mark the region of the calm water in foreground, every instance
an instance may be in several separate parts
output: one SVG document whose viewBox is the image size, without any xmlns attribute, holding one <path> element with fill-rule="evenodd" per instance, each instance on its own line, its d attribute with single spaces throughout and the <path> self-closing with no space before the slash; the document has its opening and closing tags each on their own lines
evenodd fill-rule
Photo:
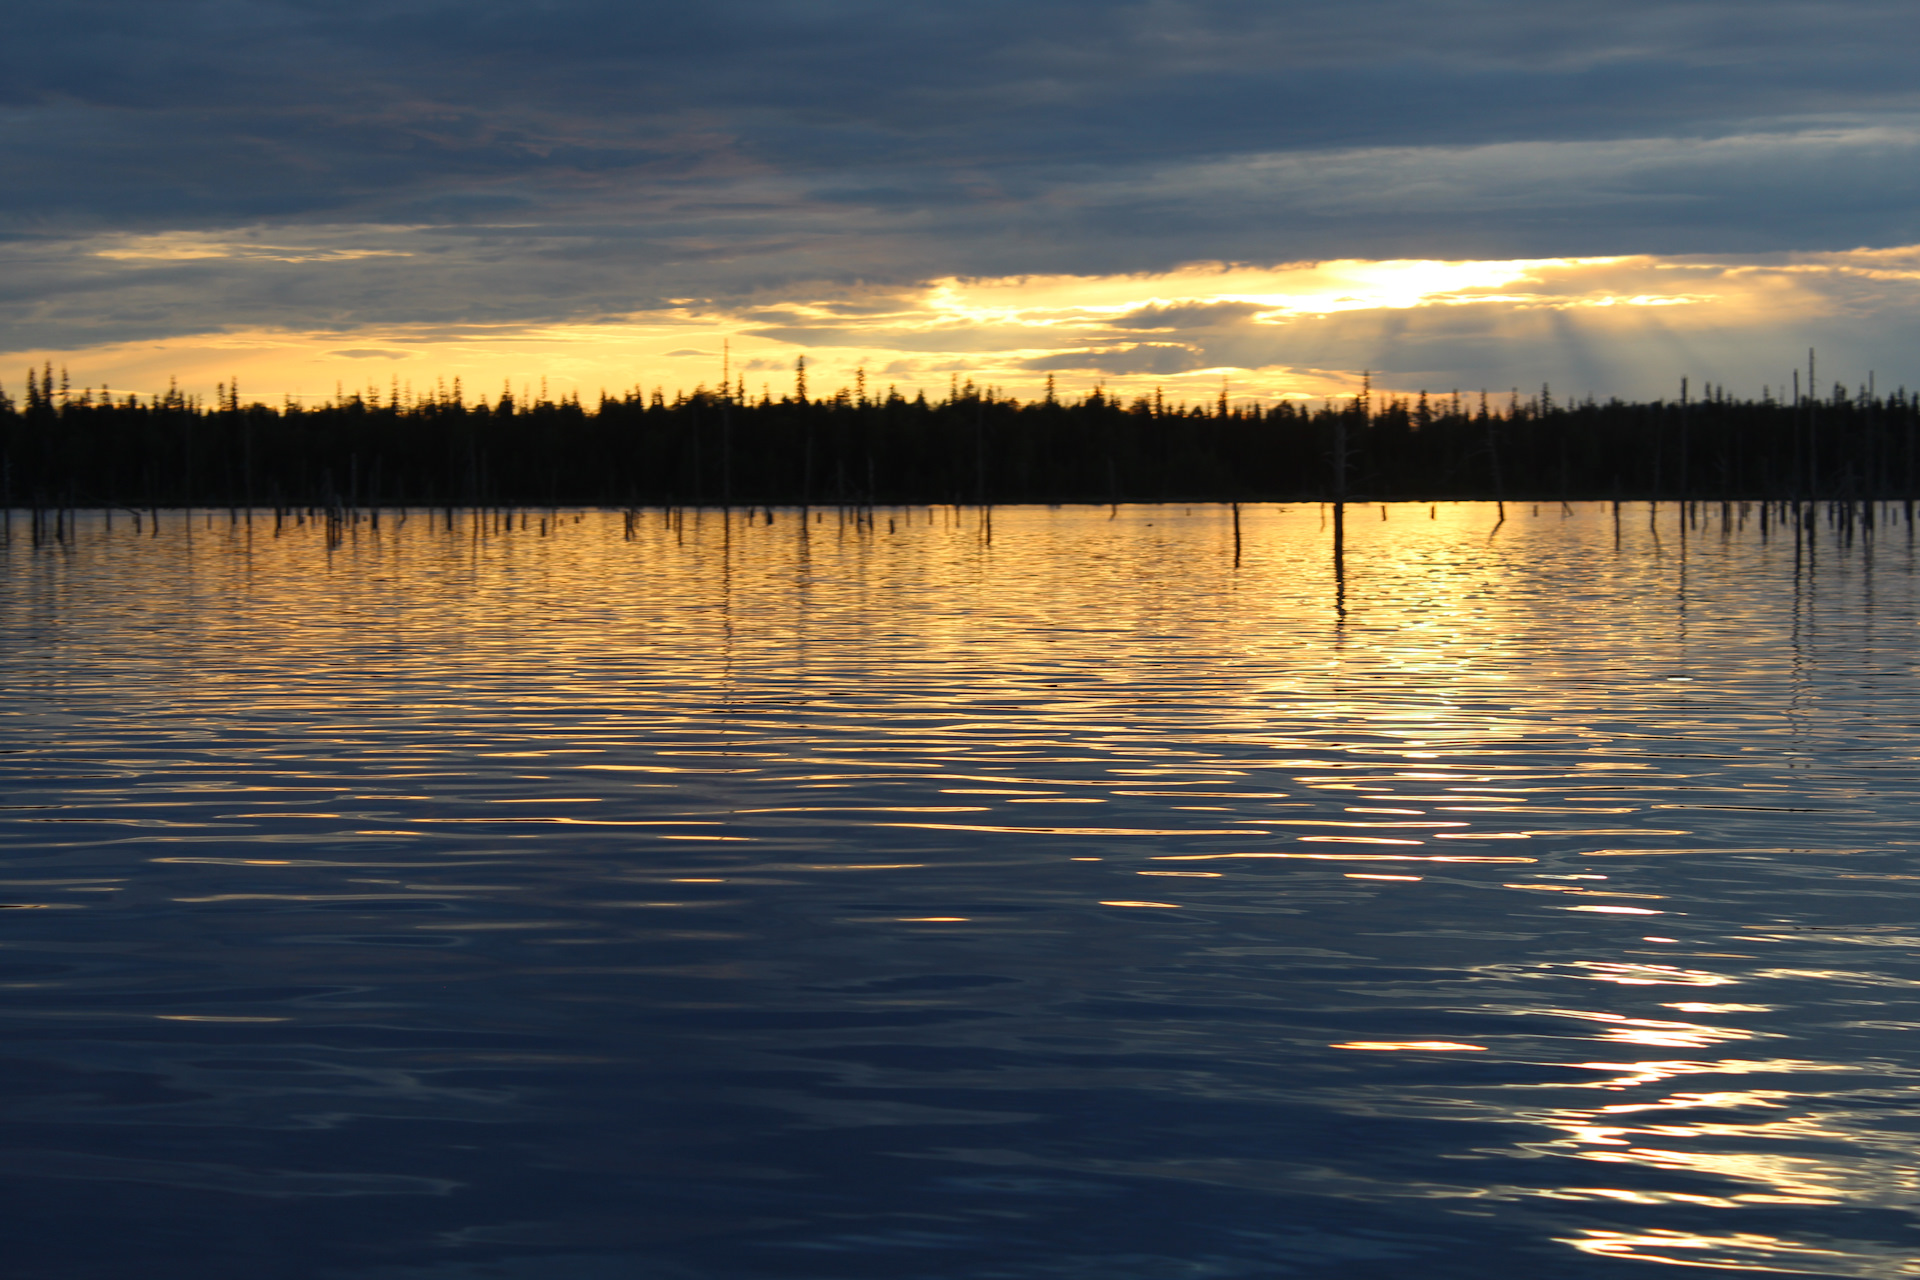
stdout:
<svg viewBox="0 0 1920 1280">
<path fill-rule="evenodd" d="M 1854 1277 L 1920 1276 L 1920 629 L 1912 536 L 1894 508 L 1849 547 L 1823 523 L 1813 549 L 1712 507 L 1687 531 L 1674 510 L 1509 506 L 1351 507 L 1342 597 L 1319 507 L 1246 508 L 1237 569 L 1230 512 L 1214 507 L 996 510 L 989 544 L 976 511 L 878 511 L 873 524 L 741 516 L 528 512 L 526 528 L 390 512 L 330 545 L 322 527 L 163 512 L 161 530 L 84 512 L 68 544 L 32 548 L 21 516 L 0 559 L 0 1092 L 5 1275 L 20 1280 L 759 1280 L 769 1278 L 1635 1277 L 1677 1265 Z"/>
</svg>

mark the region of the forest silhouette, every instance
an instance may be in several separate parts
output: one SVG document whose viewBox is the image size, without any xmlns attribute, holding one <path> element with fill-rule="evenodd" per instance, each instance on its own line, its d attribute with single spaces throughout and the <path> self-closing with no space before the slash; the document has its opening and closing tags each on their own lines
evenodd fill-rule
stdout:
<svg viewBox="0 0 1920 1280">
<path fill-rule="evenodd" d="M 207 400 L 175 389 L 147 398 L 73 386 L 49 366 L 29 373 L 22 401 L 0 394 L 0 502 L 8 506 L 211 506 L 806 505 L 918 503 L 1094 503 L 1185 500 L 1913 498 L 1920 441 L 1920 395 L 1861 387 L 1736 399 L 1717 386 L 1655 402 L 1557 401 L 1548 387 L 1530 395 L 1357 394 L 1323 402 L 1233 403 L 1226 394 L 1200 405 L 1095 392 L 1022 401 L 967 381 L 937 399 L 857 388 L 809 398 L 803 367 L 793 392 L 749 398 L 743 386 L 676 393 L 634 391 L 584 404 L 577 395 L 470 399 L 456 383 L 424 394 L 371 388 L 315 405 L 248 403 L 234 384 Z"/>
</svg>

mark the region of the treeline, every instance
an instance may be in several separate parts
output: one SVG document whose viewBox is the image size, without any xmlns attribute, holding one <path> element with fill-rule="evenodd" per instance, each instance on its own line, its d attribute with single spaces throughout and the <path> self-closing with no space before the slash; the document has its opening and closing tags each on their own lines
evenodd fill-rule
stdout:
<svg viewBox="0 0 1920 1280">
<path fill-rule="evenodd" d="M 738 390 L 616 396 L 471 400 L 456 386 L 424 395 L 355 392 L 318 406 L 249 404 L 229 385 L 209 401 L 175 391 L 145 398 L 72 387 L 49 368 L 29 374 L 22 400 L 0 393 L 0 504 L 11 506 L 679 505 L 1096 502 L 1175 500 L 1667 498 L 1914 498 L 1920 396 L 1836 387 L 1817 397 L 1734 399 L 1718 388 L 1651 403 L 1556 401 L 1550 391 L 1500 397 L 1360 394 L 1327 402 L 1173 404 L 1155 397 L 1047 396 L 1024 402 L 967 382 L 940 399 L 859 392 L 750 398 Z"/>
</svg>

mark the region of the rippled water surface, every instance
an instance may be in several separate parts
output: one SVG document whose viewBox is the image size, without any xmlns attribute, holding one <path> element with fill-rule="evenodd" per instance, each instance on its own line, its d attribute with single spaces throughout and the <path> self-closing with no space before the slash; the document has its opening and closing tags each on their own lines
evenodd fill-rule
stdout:
<svg viewBox="0 0 1920 1280">
<path fill-rule="evenodd" d="M 6 1275 L 24 1280 L 734 1280 L 804 1278 L 1631 1277 L 1668 1264 L 1856 1277 L 1920 1276 L 1920 850 L 1913 536 L 1898 507 L 1848 538 L 1822 513 L 1808 543 L 1757 510 L 1541 505 L 1349 507 L 1342 585 L 1321 508 L 1243 508 L 1239 566 L 1227 508 L 1014 509 L 964 510 L 666 515 L 395 513 L 344 530 L 230 513 L 81 515 L 69 540 L 35 547 L 20 515 L 0 558 L 0 1003 Z"/>
</svg>

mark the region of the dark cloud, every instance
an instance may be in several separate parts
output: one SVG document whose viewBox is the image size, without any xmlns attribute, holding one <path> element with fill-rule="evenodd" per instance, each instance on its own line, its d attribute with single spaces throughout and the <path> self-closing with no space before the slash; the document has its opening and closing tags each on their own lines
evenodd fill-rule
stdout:
<svg viewBox="0 0 1920 1280">
<path fill-rule="evenodd" d="M 951 352 L 997 352 L 1031 347 L 1044 338 L 1031 329 L 1012 326 L 985 325 L 918 329 L 847 329 L 830 326 L 793 325 L 748 329 L 746 334 L 808 347 L 885 349 L 894 351 Z"/>
<path fill-rule="evenodd" d="M 772 302 L 798 281 L 901 285 L 943 275 L 1148 272 L 1201 260 L 1268 262 L 1335 256 L 1499 257 L 1839 248 L 1920 241 L 1920 89 L 1909 68 L 1920 12 L 1901 0 L 1321 0 L 1064 0 L 1043 6 L 1002 0 L 704 0 L 68 0 L 11 11 L 0 55 L 0 345 L 148 335 L 217 325 L 576 320 L 666 306 L 677 297 Z M 401 257 L 98 258 L 102 235 L 239 232 L 295 245 L 302 234 Z M 1196 316 L 1122 328 L 1182 328 Z"/>
<path fill-rule="evenodd" d="M 1133 374 L 1175 374 L 1208 367 L 1212 364 L 1199 349 L 1184 344 L 1162 343 L 1138 343 L 1120 345 L 1094 350 L 1060 352 L 1020 362 L 1020 367 L 1035 372 L 1088 371 L 1118 375 Z"/>
</svg>

